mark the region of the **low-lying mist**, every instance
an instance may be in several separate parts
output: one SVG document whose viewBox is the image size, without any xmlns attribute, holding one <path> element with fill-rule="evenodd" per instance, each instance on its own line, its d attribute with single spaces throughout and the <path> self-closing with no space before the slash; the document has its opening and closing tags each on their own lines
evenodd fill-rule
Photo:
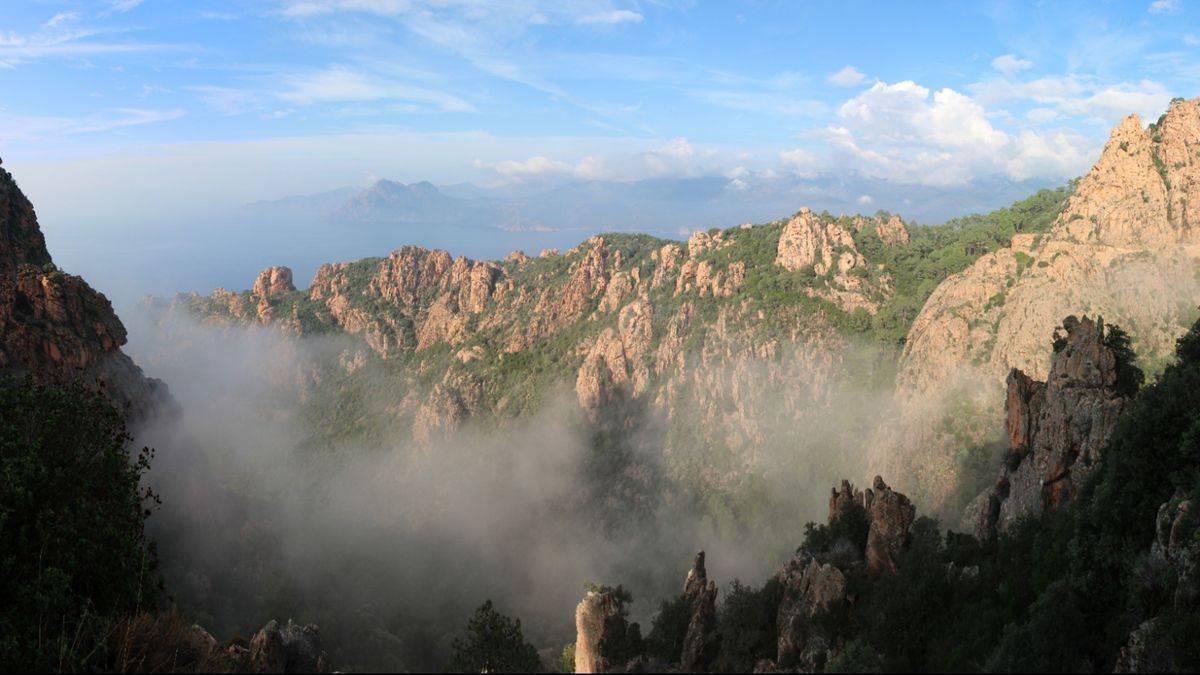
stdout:
<svg viewBox="0 0 1200 675">
<path fill-rule="evenodd" d="M 250 634 L 272 618 L 319 624 L 334 666 L 342 670 L 442 669 L 456 631 L 486 598 L 523 622 L 526 638 L 540 648 L 557 652 L 574 639 L 573 609 L 588 582 L 626 585 L 634 594 L 633 614 L 646 632 L 659 600 L 678 593 L 695 551 L 707 550 L 710 575 L 724 585 L 736 578 L 758 586 L 801 542 L 806 521 L 823 519 L 830 486 L 843 477 L 865 480 L 867 440 L 890 403 L 890 392 L 873 380 L 844 376 L 876 367 L 880 354 L 841 355 L 824 366 L 820 384 L 793 383 L 778 361 L 745 363 L 715 376 L 733 391 L 737 404 L 719 400 L 727 391 L 697 393 L 710 406 L 676 406 L 671 424 L 701 430 L 695 442 L 702 447 L 710 429 L 728 461 L 709 466 L 710 448 L 662 450 L 667 423 L 651 404 L 632 402 L 599 427 L 583 414 L 567 381 L 547 393 L 538 412 L 523 418 L 466 424 L 422 444 L 400 429 L 368 442 L 322 443 L 321 422 L 305 416 L 304 402 L 327 384 L 327 368 L 364 349 L 352 336 L 296 339 L 272 329 L 205 326 L 178 315 L 130 315 L 131 355 L 152 376 L 166 381 L 183 412 L 142 431 L 137 440 L 158 450 L 148 481 L 164 501 L 150 520 L 151 535 L 157 540 L 168 592 L 180 608 L 221 639 Z M 375 358 L 359 379 L 369 385 L 342 414 L 371 421 L 392 416 L 399 380 Z"/>
</svg>

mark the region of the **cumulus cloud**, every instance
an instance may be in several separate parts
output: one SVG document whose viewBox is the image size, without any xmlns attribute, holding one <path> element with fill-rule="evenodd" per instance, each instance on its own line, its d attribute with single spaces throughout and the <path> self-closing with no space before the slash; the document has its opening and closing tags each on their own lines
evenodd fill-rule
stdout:
<svg viewBox="0 0 1200 675">
<path fill-rule="evenodd" d="M 997 57 L 992 60 L 991 64 L 993 68 L 1004 75 L 1011 76 L 1020 71 L 1026 70 L 1032 67 L 1033 63 L 1028 60 L 1022 59 L 1012 54 L 1006 54 Z"/>
<path fill-rule="evenodd" d="M 851 87 L 856 86 L 864 81 L 865 75 L 853 66 L 848 65 L 835 73 L 830 74 L 826 79 L 832 84 L 843 87 Z"/>
<path fill-rule="evenodd" d="M 1137 113 L 1144 118 L 1154 119 L 1165 110 L 1172 95 L 1162 83 L 1146 79 L 1136 82 L 1105 82 L 1089 77 L 1068 75 L 1043 77 L 1027 81 L 1016 81 L 1009 79 L 994 79 L 972 85 L 971 89 L 976 99 L 986 106 L 1014 102 L 1032 102 L 1042 107 L 1052 108 L 1062 115 L 1093 118 L 1111 125 L 1130 113 Z"/>
<path fill-rule="evenodd" d="M 948 88 L 933 92 L 911 80 L 892 84 L 877 82 L 870 88 L 844 103 L 838 111 L 839 124 L 828 126 L 825 138 L 843 163 L 872 176 L 898 182 L 934 185 L 960 185 L 983 176 L 1002 175 L 1015 179 L 1069 176 L 1085 168 L 1090 146 L 1081 137 L 1060 132 L 1046 137 L 1027 130 L 1015 138 L 993 125 L 985 108 L 970 96 Z"/>
</svg>

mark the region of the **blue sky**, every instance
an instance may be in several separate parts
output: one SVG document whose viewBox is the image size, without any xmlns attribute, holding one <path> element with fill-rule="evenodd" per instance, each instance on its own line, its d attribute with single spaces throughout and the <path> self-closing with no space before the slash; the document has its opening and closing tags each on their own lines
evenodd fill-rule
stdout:
<svg viewBox="0 0 1200 675">
<path fill-rule="evenodd" d="M 1148 123 L 1164 110 L 1170 97 L 1200 95 L 1200 9 L 1188 0 L 1041 3 L 701 2 L 662 0 L 270 0 L 239 2 L 215 0 L 4 0 L 0 16 L 0 155 L 34 200 L 48 229 L 144 221 L 250 201 L 366 184 L 375 178 L 508 185 L 531 181 L 723 175 L 742 186 L 781 175 L 858 174 L 898 183 L 971 188 L 980 179 L 1060 181 L 1087 171 L 1114 122 L 1135 111 Z"/>
</svg>

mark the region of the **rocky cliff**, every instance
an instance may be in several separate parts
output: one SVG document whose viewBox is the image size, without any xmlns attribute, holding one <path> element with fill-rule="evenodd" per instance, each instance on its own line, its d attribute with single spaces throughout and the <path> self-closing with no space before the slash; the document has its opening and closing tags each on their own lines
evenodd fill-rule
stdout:
<svg viewBox="0 0 1200 675">
<path fill-rule="evenodd" d="M 100 386 L 118 404 L 127 409 L 132 418 L 140 419 L 166 400 L 166 391 L 162 383 L 144 377 L 141 370 L 119 349 L 126 343 L 126 331 L 108 300 L 79 277 L 62 272 L 53 264 L 32 205 L 7 171 L 0 169 L 0 373 L 33 376 L 37 378 L 80 378 Z"/>
<path fill-rule="evenodd" d="M 877 469 L 916 477 L 918 492 L 937 501 L 952 490 L 956 471 L 952 460 L 962 443 L 937 430 L 938 420 L 930 420 L 929 402 L 971 399 L 976 410 L 996 410 L 1007 372 L 1016 367 L 1036 379 L 1046 379 L 1050 368 L 1043 342 L 1064 315 L 1083 313 L 1102 315 L 1127 330 L 1143 360 L 1152 363 L 1170 354 L 1176 338 L 1191 324 L 1200 295 L 1196 264 L 1200 256 L 1200 203 L 1192 197 L 1200 177 L 1200 99 L 1176 99 L 1162 118 L 1146 129 L 1134 114 L 1115 128 L 1095 166 L 1085 175 L 1051 229 L 1044 234 L 1018 233 L 1009 246 L 985 255 L 938 286 L 913 323 L 904 348 L 898 387 L 908 409 L 899 423 L 905 433 L 879 440 L 874 458 Z"/>
<path fill-rule="evenodd" d="M 994 487 L 979 496 L 967 510 L 962 528 L 987 541 L 1007 530 L 1021 518 L 1072 503 L 1101 458 L 1101 452 L 1130 398 L 1121 392 L 1117 352 L 1107 344 L 1103 320 L 1078 319 L 1072 315 L 1063 321 L 1065 335 L 1056 343 L 1048 378 L 1046 382 L 1037 381 L 1015 368 L 1008 374 L 1005 407 L 1005 428 L 1009 450 Z"/>
</svg>

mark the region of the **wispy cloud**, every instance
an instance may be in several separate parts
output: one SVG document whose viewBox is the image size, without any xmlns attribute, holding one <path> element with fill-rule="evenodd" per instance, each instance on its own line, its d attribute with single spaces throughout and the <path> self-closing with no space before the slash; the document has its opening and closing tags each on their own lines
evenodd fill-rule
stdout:
<svg viewBox="0 0 1200 675">
<path fill-rule="evenodd" d="M 1148 6 L 1148 11 L 1153 14 L 1163 14 L 1174 13 L 1180 9 L 1180 4 L 1179 0 L 1155 0 Z"/>
<path fill-rule="evenodd" d="M 41 25 L 39 29 L 31 33 L 23 34 L 13 31 L 0 31 L 0 66 L 12 67 L 28 62 L 53 58 L 83 58 L 107 54 L 115 54 L 167 49 L 169 45 L 128 41 L 109 42 L 100 39 L 117 32 L 83 25 L 78 12 L 62 12 L 52 16 Z"/>
<path fill-rule="evenodd" d="M 996 57 L 990 62 L 993 69 L 1007 76 L 1011 76 L 1021 71 L 1030 69 L 1034 65 L 1031 61 L 1020 58 L 1012 54 L 1007 54 Z"/>
<path fill-rule="evenodd" d="M 637 12 L 630 10 L 610 10 L 612 11 L 599 12 L 582 16 L 575 21 L 582 25 L 614 25 L 626 23 L 641 23 L 644 19 L 643 15 Z"/>
<path fill-rule="evenodd" d="M 848 65 L 838 71 L 827 76 L 827 81 L 837 86 L 844 87 L 850 87 L 857 86 L 865 80 L 866 76 L 853 66 Z"/>
<path fill-rule="evenodd" d="M 97 133 L 173 120 L 183 116 L 185 111 L 179 108 L 163 110 L 128 108 L 116 108 L 81 117 L 33 116 L 18 116 L 0 115 L 0 142 L 27 141 L 82 134 Z"/>
<path fill-rule="evenodd" d="M 284 101 L 300 105 L 336 102 L 361 102 L 391 100 L 408 101 L 430 104 L 445 112 L 476 112 L 475 107 L 461 98 L 443 92 L 394 81 L 382 81 L 346 67 L 335 66 L 330 68 L 289 78 L 286 87 L 276 95 Z"/>
</svg>

